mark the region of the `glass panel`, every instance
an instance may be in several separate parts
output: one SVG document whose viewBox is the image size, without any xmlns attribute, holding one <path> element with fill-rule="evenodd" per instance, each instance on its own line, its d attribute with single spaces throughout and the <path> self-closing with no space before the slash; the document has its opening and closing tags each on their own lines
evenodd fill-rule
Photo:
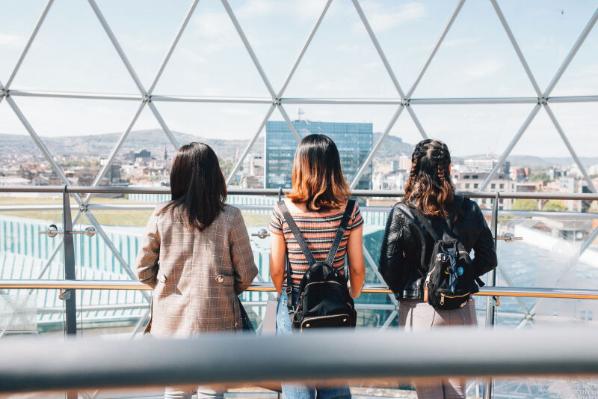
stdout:
<svg viewBox="0 0 598 399">
<path fill-rule="evenodd" d="M 40 335 L 55 336 L 59 337 L 63 335 L 65 319 L 64 302 L 60 299 L 58 290 L 41 290 L 12 289 L 8 290 L 0 290 L 0 339 L 9 339 L 16 336 Z"/>
<path fill-rule="evenodd" d="M 0 198 L 0 260 L 0 279 L 63 279 L 64 261 L 62 250 L 62 235 L 53 236 L 48 234 L 53 224 L 58 231 L 62 231 L 62 197 L 52 194 L 22 193 L 1 193 Z"/>
<path fill-rule="evenodd" d="M 128 58 L 145 87 L 148 91 L 153 82 L 159 67 L 177 32 L 187 12 L 191 2 L 187 0 L 177 0 L 166 2 L 154 0 L 131 0 L 124 2 L 105 0 L 98 0 L 98 4 L 120 43 Z"/>
<path fill-rule="evenodd" d="M 137 88 L 89 4 L 73 0 L 64 0 L 53 4 L 14 82 L 13 89 L 20 89 L 63 91 L 77 91 L 119 93 L 127 92 L 134 94 L 140 93 Z"/>
<path fill-rule="evenodd" d="M 595 118 L 591 117 L 598 109 L 598 103 L 593 102 L 591 103 L 563 104 L 552 104 L 551 107 L 562 128 L 576 153 L 581 159 L 589 175 L 593 178 L 598 177 L 598 146 L 598 141 L 595 133 L 598 129 L 598 122 Z M 579 170 L 575 172 L 579 175 Z"/>
<path fill-rule="evenodd" d="M 106 336 L 117 337 L 121 339 L 130 339 L 143 334 L 148 318 L 149 305 L 142 295 L 142 291 L 124 290 L 77 290 L 77 328 L 79 336 Z M 98 277 L 102 275 L 104 280 L 118 280 L 120 276 L 111 275 L 105 272 L 96 273 Z M 94 271 L 86 267 L 84 279 L 93 280 Z"/>
<path fill-rule="evenodd" d="M 586 213 L 562 213 L 567 211 L 567 204 L 574 208 L 581 205 L 581 201 L 551 201 L 535 201 L 536 209 L 519 210 L 513 213 L 505 212 L 500 214 L 499 235 L 510 234 L 518 239 L 510 242 L 498 241 L 498 256 L 500 265 L 498 271 L 498 285 L 521 287 L 594 289 L 589 281 L 594 277 L 596 265 L 595 224 L 598 214 Z M 504 298 L 498 311 L 498 322 L 523 327 L 530 325 L 543 326 L 573 322 L 586 324 L 592 322 L 592 314 L 597 311 L 595 301 L 518 298 Z M 524 209 L 526 204 L 531 201 L 515 200 L 514 208 Z M 535 211 L 530 215 L 529 210 Z"/>
<path fill-rule="evenodd" d="M 200 2 L 167 67 L 156 88 L 155 94 L 171 94 L 201 96 L 255 97 L 271 97 L 248 53 L 223 6 L 220 1 L 212 0 L 208 0 Z"/>
<path fill-rule="evenodd" d="M 500 379 L 495 382 L 495 397 L 513 397 L 525 399 L 540 398 L 544 398 L 557 399 L 593 397 L 598 393 L 598 385 L 597 381 L 576 379 L 545 379 L 538 378 L 536 379 L 524 379 L 508 380 Z"/>
<path fill-rule="evenodd" d="M 455 164 L 460 163 L 466 159 L 498 159 L 518 130 L 532 109 L 533 105 L 490 105 L 470 104 L 468 105 L 415 105 L 414 109 L 421 123 L 431 137 L 440 139 L 447 143 Z M 468 140 L 462 140 L 465 136 Z"/>
<path fill-rule="evenodd" d="M 598 51 L 598 32 L 594 24 L 594 28 L 589 34 L 559 81 L 556 86 L 552 94 L 554 96 L 564 96 L 595 95 L 598 87 L 598 69 L 596 66 L 596 55 Z M 592 14 L 590 9 L 585 15 L 580 12 L 586 10 L 575 10 L 576 7 L 571 7 L 578 13 L 575 17 L 584 21 Z M 589 3 L 588 8 L 593 7 Z M 577 32 L 576 28 L 571 31 Z M 581 32 L 581 29 L 577 29 Z"/>
<path fill-rule="evenodd" d="M 0 34 L 0 51 L 3 55 L 0 64 L 0 81 L 5 84 L 24 48 L 38 19 L 41 14 L 46 2 L 42 0 L 32 0 L 20 2 L 19 7 L 3 7 L 2 16 L 7 19 L 2 23 L 2 31 Z"/>
<path fill-rule="evenodd" d="M 57 176 L 51 165 L 41 151 L 11 108 L 7 101 L 0 101 L 0 145 L 3 149 L 0 152 L 0 186 L 27 185 L 37 185 L 41 186 L 49 184 L 50 180 L 55 180 Z"/>
<path fill-rule="evenodd" d="M 553 0 L 548 8 L 543 0 L 534 0 L 523 2 L 515 0 L 502 0 L 499 4 L 530 66 L 541 89 L 545 88 L 551 80 L 591 16 L 595 9 L 595 5 L 590 1 L 572 2 L 565 0 Z M 573 95 L 590 94 L 588 90 L 595 92 L 596 84 L 589 86 L 587 78 L 596 79 L 597 74 L 592 72 L 591 65 L 595 63 L 597 37 L 594 29 L 594 37 L 591 32 L 584 45 L 563 77 L 562 81 L 556 87 L 552 95 Z M 540 21 L 544 26 L 551 26 L 551 29 L 539 32 L 534 28 L 534 24 Z"/>
<path fill-rule="evenodd" d="M 230 3 L 253 48 L 269 78 L 276 92 L 281 88 L 308 36 L 322 12 L 326 2 L 325 0 L 288 0 L 284 2 L 273 0 L 258 1 L 246 0 L 234 0 Z"/>
<path fill-rule="evenodd" d="M 219 158 L 222 171 L 226 179 L 228 177 L 255 135 L 271 108 L 271 104 L 230 104 L 208 103 L 176 103 L 164 102 L 157 104 L 158 109 L 169 122 L 169 126 L 181 144 L 186 144 L 193 141 L 206 143 L 211 146 Z M 250 188 L 263 188 L 264 160 L 264 138 L 262 129 L 242 164 L 229 185 Z M 276 109 L 273 115 L 282 118 Z"/>
<path fill-rule="evenodd" d="M 329 10 L 288 87 L 286 95 L 290 97 L 317 97 L 372 98 L 389 97 L 394 98 L 398 97 L 397 91 L 352 3 L 348 2 L 333 2 Z"/>
<path fill-rule="evenodd" d="M 73 185 L 92 185 L 98 173 L 122 134 L 130 123 L 139 105 L 136 101 L 124 101 L 64 100 L 32 98 L 22 98 L 18 100 L 25 114 L 58 164 L 62 167 L 65 175 Z M 53 185 L 60 185 L 64 183 L 55 178 L 49 183 Z M 104 179 L 103 184 L 109 183 Z"/>
<path fill-rule="evenodd" d="M 366 16 L 401 84 L 405 92 L 409 91 L 417 78 L 457 5 L 458 1 L 415 1 L 397 2 L 393 0 L 369 0 L 360 2 Z M 455 39 L 445 41 L 442 47 L 449 47 L 463 45 L 462 41 Z"/>
<path fill-rule="evenodd" d="M 536 96 L 533 88 L 490 2 L 466 2 L 431 64 L 419 87 L 415 92 L 414 97 L 482 97 Z"/>
</svg>

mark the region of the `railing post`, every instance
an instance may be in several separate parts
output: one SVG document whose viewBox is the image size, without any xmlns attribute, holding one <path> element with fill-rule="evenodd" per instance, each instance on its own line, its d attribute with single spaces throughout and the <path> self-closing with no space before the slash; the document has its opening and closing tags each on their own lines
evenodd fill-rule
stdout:
<svg viewBox="0 0 598 399">
<path fill-rule="evenodd" d="M 493 205 L 491 226 L 494 238 L 494 248 L 497 249 L 498 233 L 498 219 L 499 207 L 500 193 L 496 192 Z M 495 322 L 496 297 L 488 297 L 486 311 L 486 327 L 494 328 Z M 493 378 L 489 378 L 485 385 L 484 394 L 484 399 L 492 399 L 494 383 Z M 486 283 L 491 287 L 496 287 L 496 268 L 490 274 L 489 281 Z"/>
<path fill-rule="evenodd" d="M 63 221 L 64 241 L 63 245 L 64 257 L 64 280 L 76 280 L 75 256 L 74 251 L 73 227 L 72 222 L 70 202 L 70 196 L 68 192 L 68 186 L 65 184 L 63 194 Z M 65 302 L 65 331 L 66 335 L 77 335 L 76 302 L 76 290 L 68 289 L 63 292 L 62 297 Z M 77 399 L 79 394 L 75 391 L 69 391 L 65 394 L 67 399 Z"/>
</svg>

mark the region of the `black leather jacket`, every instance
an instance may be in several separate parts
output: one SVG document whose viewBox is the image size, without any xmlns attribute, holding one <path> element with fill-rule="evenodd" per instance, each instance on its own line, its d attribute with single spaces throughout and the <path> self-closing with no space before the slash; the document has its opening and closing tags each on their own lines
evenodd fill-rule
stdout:
<svg viewBox="0 0 598 399">
<path fill-rule="evenodd" d="M 381 274 L 388 285 L 400 299 L 423 299 L 422 285 L 434 244 L 433 240 L 427 233 L 416 226 L 411 218 L 405 215 L 396 203 L 388 218 L 380 255 L 379 268 Z M 461 196 L 455 196 L 454 206 L 451 211 L 452 231 L 470 252 L 474 251 L 473 262 L 478 277 L 494 269 L 497 264 L 497 259 L 492 234 L 477 203 Z M 447 225 L 446 221 L 439 217 L 431 217 L 430 221 L 440 236 Z M 422 247 L 420 234 L 423 234 L 426 244 L 426 254 L 424 266 L 421 262 Z"/>
</svg>

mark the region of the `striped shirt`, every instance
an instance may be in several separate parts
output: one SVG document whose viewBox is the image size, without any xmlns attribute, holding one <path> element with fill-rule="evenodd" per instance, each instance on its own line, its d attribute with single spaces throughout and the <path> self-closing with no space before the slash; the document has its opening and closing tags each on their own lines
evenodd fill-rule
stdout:
<svg viewBox="0 0 598 399">
<path fill-rule="evenodd" d="M 293 212 L 290 208 L 290 212 L 314 257 L 318 261 L 325 261 L 340 225 L 344 210 L 337 210 L 322 212 Z M 298 288 L 303 276 L 309 267 L 307 260 L 286 222 L 278 204 L 276 204 L 273 211 L 271 221 L 269 226 L 271 233 L 279 235 L 283 234 L 286 242 L 288 259 L 291 267 L 291 275 L 294 288 Z M 353 229 L 363 224 L 363 220 L 357 202 L 356 202 L 346 230 L 338 249 L 334 262 L 334 267 L 338 269 L 343 273 L 348 239 Z"/>
</svg>

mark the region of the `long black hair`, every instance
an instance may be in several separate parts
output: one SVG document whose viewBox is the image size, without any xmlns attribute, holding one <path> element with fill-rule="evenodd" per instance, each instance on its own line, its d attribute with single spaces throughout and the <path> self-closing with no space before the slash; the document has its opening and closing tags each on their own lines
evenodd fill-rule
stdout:
<svg viewBox="0 0 598 399">
<path fill-rule="evenodd" d="M 179 211 L 183 222 L 188 226 L 202 230 L 210 226 L 223 209 L 227 196 L 226 181 L 220 168 L 217 156 L 210 146 L 203 143 L 193 142 L 180 147 L 175 156 L 170 173 L 171 201 L 162 209 L 165 211 L 170 209 Z"/>
<path fill-rule="evenodd" d="M 412 162 L 410 175 L 405 185 L 405 195 L 404 200 L 413 204 L 424 214 L 430 216 L 448 216 L 449 210 L 453 202 L 455 190 L 451 180 L 450 172 L 451 156 L 447 145 L 439 140 L 426 139 L 419 142 L 416 146 L 412 155 Z"/>
</svg>

